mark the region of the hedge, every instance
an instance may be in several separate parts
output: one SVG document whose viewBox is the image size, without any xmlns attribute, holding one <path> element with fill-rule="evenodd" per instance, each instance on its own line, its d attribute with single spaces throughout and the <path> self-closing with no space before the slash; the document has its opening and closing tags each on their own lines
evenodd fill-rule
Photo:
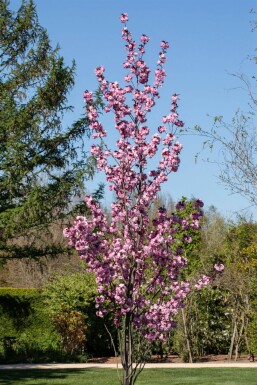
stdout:
<svg viewBox="0 0 257 385">
<path fill-rule="evenodd" d="M 47 307 L 44 295 L 37 289 L 13 288 L 0 287 L 0 363 L 39 362 L 61 362 L 74 361 L 85 362 L 89 356 L 106 356 L 113 355 L 113 350 L 109 336 L 105 328 L 103 320 L 95 316 L 95 306 L 93 301 L 84 309 L 88 325 L 85 345 L 80 353 L 72 357 L 68 354 L 64 352 L 60 335 L 55 329 L 50 316 L 50 309 Z M 111 328 L 110 323 L 107 327 Z"/>
<path fill-rule="evenodd" d="M 11 288 L 0 288 L 0 363 L 25 362 L 48 362 L 61 356 L 61 343 L 59 335 L 54 330 L 50 318 L 44 304 L 44 300 L 39 291 L 35 289 Z"/>
</svg>

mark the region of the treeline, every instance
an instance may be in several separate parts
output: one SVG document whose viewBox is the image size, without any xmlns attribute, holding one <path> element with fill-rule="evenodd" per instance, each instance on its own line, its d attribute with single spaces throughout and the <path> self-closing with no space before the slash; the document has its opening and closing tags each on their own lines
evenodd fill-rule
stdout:
<svg viewBox="0 0 257 385">
<path fill-rule="evenodd" d="M 227 354 L 229 360 L 238 358 L 240 353 L 246 352 L 252 360 L 257 352 L 257 304 L 256 300 L 257 288 L 257 223 L 241 218 L 236 223 L 225 220 L 214 208 L 206 212 L 202 226 L 201 239 L 188 254 L 188 276 L 197 276 L 199 270 L 212 277 L 212 266 L 217 262 L 224 264 L 224 272 L 212 279 L 211 284 L 202 291 L 193 290 L 186 301 L 185 307 L 178 318 L 178 343 L 180 353 L 186 361 L 194 361 L 207 354 Z"/>
</svg>

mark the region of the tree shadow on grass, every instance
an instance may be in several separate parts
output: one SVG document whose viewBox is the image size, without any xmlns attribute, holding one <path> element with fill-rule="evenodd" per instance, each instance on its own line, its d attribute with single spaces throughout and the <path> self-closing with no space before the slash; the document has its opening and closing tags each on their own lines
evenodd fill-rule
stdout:
<svg viewBox="0 0 257 385">
<path fill-rule="evenodd" d="M 58 384 L 69 385 L 76 384 L 76 380 L 75 378 L 81 374 L 81 375 L 87 371 L 90 371 L 90 369 L 83 368 L 84 369 L 66 369 L 60 370 L 46 369 L 42 370 L 38 369 L 27 369 L 17 370 L 13 369 L 9 370 L 0 370 L 0 385 L 24 385 L 28 384 L 32 385 L 46 385 L 46 379 L 50 385 L 49 381 L 53 380 L 53 385 Z M 70 377 L 74 375 L 74 382 Z"/>
</svg>

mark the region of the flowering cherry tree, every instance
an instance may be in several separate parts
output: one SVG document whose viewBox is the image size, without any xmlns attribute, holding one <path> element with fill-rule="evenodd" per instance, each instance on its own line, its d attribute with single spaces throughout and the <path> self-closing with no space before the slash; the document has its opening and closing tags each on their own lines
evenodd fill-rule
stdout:
<svg viewBox="0 0 257 385">
<path fill-rule="evenodd" d="M 96 299 L 97 315 L 104 318 L 107 313 L 111 313 L 119 334 L 121 358 L 124 373 L 122 381 L 123 385 L 133 385 L 145 362 L 144 346 L 154 340 L 165 340 L 171 329 L 175 326 L 174 317 L 183 305 L 183 301 L 191 289 L 192 284 L 181 279 L 181 272 L 188 262 L 183 255 L 184 245 L 193 241 L 191 235 L 192 229 L 199 230 L 203 203 L 199 200 L 193 201 L 191 214 L 183 217 L 185 202 L 179 202 L 174 213 L 168 216 L 165 208 L 160 208 L 155 219 L 149 219 L 149 210 L 163 183 L 167 181 L 169 174 L 178 170 L 182 145 L 175 140 L 174 134 L 177 127 L 184 127 L 178 115 L 178 95 L 174 94 L 171 99 L 171 108 L 169 113 L 163 117 L 157 133 L 151 134 L 147 121 L 147 115 L 154 107 L 166 75 L 164 65 L 169 44 L 163 40 L 152 84 L 149 80 L 150 70 L 144 59 L 145 48 L 149 40 L 148 36 L 142 34 L 138 48 L 127 27 L 128 15 L 124 12 L 119 19 L 125 24 L 122 33 L 127 53 L 123 66 L 127 71 L 123 87 L 117 82 L 109 82 L 105 77 L 105 70 L 103 66 L 96 68 L 95 72 L 105 105 L 104 113 L 113 113 L 115 128 L 119 134 L 115 149 L 110 149 L 105 140 L 107 133 L 100 121 L 92 92 L 85 91 L 84 96 L 88 117 L 94 138 L 99 142 L 92 145 L 91 152 L 97 160 L 97 168 L 105 173 L 110 190 L 114 191 L 116 199 L 112 204 L 110 219 L 90 196 L 86 196 L 86 202 L 91 214 L 90 218 L 79 216 L 72 227 L 64 230 L 64 234 L 69 240 L 69 244 L 75 248 L 86 263 L 88 271 L 94 271 L 98 288 Z M 197 289 L 209 283 L 209 277 L 203 276 L 195 284 Z M 148 161 L 155 156 L 160 156 L 156 169 L 150 169 Z M 141 342 L 140 349 L 137 342 Z"/>
</svg>

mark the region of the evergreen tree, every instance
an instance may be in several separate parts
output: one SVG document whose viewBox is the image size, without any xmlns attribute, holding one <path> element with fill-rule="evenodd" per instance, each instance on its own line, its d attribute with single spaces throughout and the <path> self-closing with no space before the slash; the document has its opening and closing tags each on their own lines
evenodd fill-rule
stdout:
<svg viewBox="0 0 257 385">
<path fill-rule="evenodd" d="M 30 0 L 22 0 L 20 8 L 16 11 L 11 10 L 9 0 L 0 0 L 0 67 L 1 71 L 0 84 L 0 260 L 25 257 L 36 258 L 42 256 L 55 255 L 61 251 L 60 244 L 49 237 L 54 223 L 60 223 L 61 218 L 67 217 L 68 213 L 74 206 L 75 198 L 83 188 L 83 181 L 93 174 L 94 165 L 91 158 L 87 158 L 82 149 L 82 139 L 88 131 L 87 118 L 80 118 L 68 128 L 64 128 L 62 122 L 65 114 L 73 109 L 68 104 L 67 97 L 74 84 L 75 62 L 70 66 L 66 65 L 58 47 L 52 49 L 46 30 L 40 26 L 34 3 Z"/>
</svg>

